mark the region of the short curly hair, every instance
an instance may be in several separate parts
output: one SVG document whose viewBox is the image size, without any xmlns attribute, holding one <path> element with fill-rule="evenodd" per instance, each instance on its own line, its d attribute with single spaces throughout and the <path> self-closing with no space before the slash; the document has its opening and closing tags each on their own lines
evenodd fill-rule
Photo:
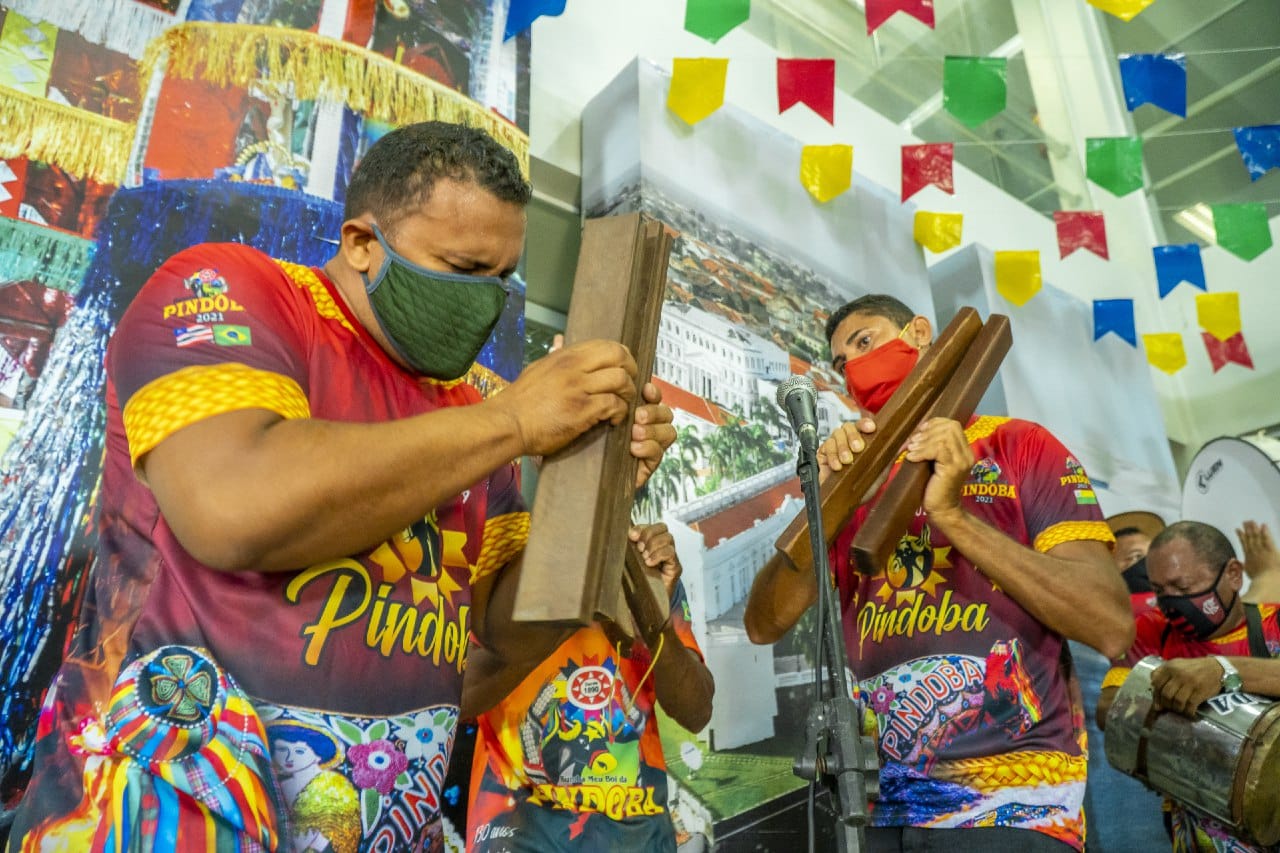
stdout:
<svg viewBox="0 0 1280 853">
<path fill-rule="evenodd" d="M 868 294 L 847 303 L 835 311 L 829 318 L 825 327 L 825 336 L 829 345 L 836 330 L 847 317 L 855 313 L 884 317 L 901 327 L 905 327 L 915 315 L 907 305 L 895 297 L 885 294 Z"/>
<path fill-rule="evenodd" d="M 371 146 L 357 165 L 348 185 L 344 209 L 344 220 L 371 212 L 385 230 L 392 230 L 399 220 L 428 201 L 437 181 L 442 179 L 474 182 L 501 200 L 525 206 L 532 196 L 531 186 L 524 178 L 514 154 L 481 129 L 439 121 L 429 121 L 404 126 L 388 132 Z"/>
</svg>

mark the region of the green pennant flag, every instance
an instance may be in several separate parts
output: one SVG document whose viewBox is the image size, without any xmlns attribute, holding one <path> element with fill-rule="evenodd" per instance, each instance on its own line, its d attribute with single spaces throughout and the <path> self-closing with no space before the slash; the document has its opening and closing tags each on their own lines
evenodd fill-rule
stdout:
<svg viewBox="0 0 1280 853">
<path fill-rule="evenodd" d="M 969 57 L 947 56 L 944 67 L 943 104 L 945 109 L 967 126 L 975 127 L 1005 110 L 1007 97 L 1007 59 L 995 57 Z"/>
<path fill-rule="evenodd" d="M 1217 244 L 1246 261 L 1251 261 L 1273 245 L 1265 205 L 1260 203 L 1211 205 Z"/>
<path fill-rule="evenodd" d="M 684 26 L 686 30 L 713 43 L 741 24 L 748 20 L 750 13 L 750 0 L 687 0 Z"/>
<path fill-rule="evenodd" d="M 1142 138 L 1106 137 L 1086 139 L 1087 178 L 1117 196 L 1123 196 L 1143 186 Z"/>
</svg>

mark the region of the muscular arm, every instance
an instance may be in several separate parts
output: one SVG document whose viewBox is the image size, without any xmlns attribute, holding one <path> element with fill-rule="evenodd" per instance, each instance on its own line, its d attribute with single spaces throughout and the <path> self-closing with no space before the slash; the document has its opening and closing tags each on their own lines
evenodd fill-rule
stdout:
<svg viewBox="0 0 1280 853">
<path fill-rule="evenodd" d="M 654 673 L 656 697 L 663 709 L 681 726 L 692 733 L 700 732 L 710 720 L 715 687 L 713 676 L 698 654 L 682 642 L 674 627 L 668 625 L 663 631 L 661 651 L 654 664 Z M 656 640 L 650 647 L 651 651 L 657 651 Z"/>
<path fill-rule="evenodd" d="M 817 601 L 817 587 L 812 565 L 793 567 L 789 559 L 780 553 L 774 553 L 754 579 L 744 615 L 744 624 L 750 641 L 759 644 L 774 643 L 793 627 L 806 610 Z M 830 474 L 850 465 L 866 446 L 864 436 L 875 432 L 875 422 L 865 417 L 858 421 L 840 424 L 818 450 L 819 480 L 823 483 Z M 863 504 L 875 495 L 884 479 L 883 475 L 861 499 Z"/>
<path fill-rule="evenodd" d="M 755 644 L 768 644 L 776 642 L 794 626 L 807 609 L 817 601 L 816 579 L 810 566 L 798 571 L 793 568 L 787 558 L 780 553 L 775 553 L 757 575 L 750 590 L 744 615 L 744 623 L 749 639 Z"/>
<path fill-rule="evenodd" d="M 1135 626 L 1125 587 L 1103 542 L 1083 540 L 1063 542 L 1043 554 L 1017 542 L 965 510 L 960 498 L 961 488 L 973 465 L 973 455 L 960 424 L 951 420 L 935 419 L 925 422 L 908 442 L 908 461 L 932 461 L 934 473 L 927 485 L 923 503 L 931 524 L 992 581 L 1045 626 L 1067 638 L 1087 644 L 1112 660 L 1124 654 L 1135 638 Z"/>
<path fill-rule="evenodd" d="M 1121 656 L 1133 642 L 1135 629 L 1126 589 L 1103 542 L 1084 540 L 1063 542 L 1043 554 L 1020 544 L 960 508 L 953 513 L 929 513 L 930 522 L 981 571 L 1040 622 L 1066 638 L 1085 643 L 1111 659 Z"/>
<path fill-rule="evenodd" d="M 600 421 L 620 422 L 634 393 L 635 363 L 620 345 L 596 341 L 570 348 L 531 365 L 516 382 L 486 402 L 382 423 L 360 424 L 309 419 L 288 420 L 261 408 L 230 412 L 187 426 L 164 439 L 141 460 L 141 471 L 174 535 L 193 556 L 210 567 L 227 570 L 275 571 L 290 570 L 359 551 L 381 542 L 519 455 L 551 452 Z"/>
</svg>

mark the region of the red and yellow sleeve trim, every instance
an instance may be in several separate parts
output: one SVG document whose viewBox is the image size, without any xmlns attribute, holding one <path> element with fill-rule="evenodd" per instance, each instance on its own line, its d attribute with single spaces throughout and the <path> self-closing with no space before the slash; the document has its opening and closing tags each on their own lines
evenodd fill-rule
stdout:
<svg viewBox="0 0 1280 853">
<path fill-rule="evenodd" d="M 178 430 L 212 416 L 232 411 L 257 408 L 270 410 L 287 419 L 304 419 L 310 416 L 309 402 L 298 383 L 289 377 L 237 363 L 189 366 L 154 380 L 133 395 L 124 407 L 123 420 L 133 464 L 163 440 Z"/>
<path fill-rule="evenodd" d="M 324 319 L 337 322 L 354 334 L 354 329 L 313 269 L 309 267 L 277 259 L 273 259 L 296 286 L 308 292 L 312 299 L 318 315 Z"/>
<path fill-rule="evenodd" d="M 1002 425 L 1011 419 L 1007 417 L 993 416 L 980 416 L 965 429 L 965 438 L 970 444 L 974 442 L 990 436 Z"/>
<path fill-rule="evenodd" d="M 527 541 L 530 524 L 530 514 L 522 511 L 505 514 L 488 519 L 485 525 L 480 555 L 472 569 L 471 580 L 473 584 L 479 579 L 507 564 L 523 549 Z"/>
<path fill-rule="evenodd" d="M 1068 541 L 1087 540 L 1098 541 L 1110 544 L 1114 543 L 1114 536 L 1105 521 L 1063 521 L 1048 527 L 1036 537 L 1033 546 L 1037 552 L 1046 553 L 1058 545 Z"/>
<path fill-rule="evenodd" d="M 1113 667 L 1105 675 L 1101 683 L 1101 689 L 1117 688 L 1123 685 L 1131 671 L 1130 667 Z"/>
</svg>

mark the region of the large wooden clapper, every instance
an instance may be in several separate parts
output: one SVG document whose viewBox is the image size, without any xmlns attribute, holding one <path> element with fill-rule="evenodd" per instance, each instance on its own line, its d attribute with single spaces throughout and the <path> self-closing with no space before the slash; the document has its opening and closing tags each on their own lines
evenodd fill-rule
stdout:
<svg viewBox="0 0 1280 853">
<path fill-rule="evenodd" d="M 877 428 L 853 463 L 828 477 L 819 490 L 824 532 L 828 547 L 858 508 L 859 501 L 901 454 L 903 446 L 921 420 L 935 416 L 968 421 L 1011 346 L 1013 338 L 1007 316 L 992 314 L 984 324 L 973 307 L 962 308 L 934 343 L 924 351 L 913 370 L 876 417 Z M 855 535 L 851 548 L 859 571 L 871 575 L 883 570 L 921 502 L 932 468 L 928 462 L 903 463 Z M 813 557 L 806 518 L 802 511 L 776 541 L 776 548 L 798 569 L 811 565 Z"/>
<path fill-rule="evenodd" d="M 516 621 L 544 621 L 587 625 L 599 619 L 615 622 L 628 634 L 650 636 L 666 622 L 669 606 L 660 580 L 645 570 L 635 547 L 627 540 L 637 461 L 630 455 L 631 414 L 620 425 L 599 424 L 542 462 L 531 518 L 531 526 L 513 614 Z M 652 373 L 672 237 L 664 224 L 641 213 L 586 220 L 565 333 L 566 345 L 590 339 L 618 340 L 629 348 L 638 366 L 636 406 L 640 389 Z"/>
</svg>

